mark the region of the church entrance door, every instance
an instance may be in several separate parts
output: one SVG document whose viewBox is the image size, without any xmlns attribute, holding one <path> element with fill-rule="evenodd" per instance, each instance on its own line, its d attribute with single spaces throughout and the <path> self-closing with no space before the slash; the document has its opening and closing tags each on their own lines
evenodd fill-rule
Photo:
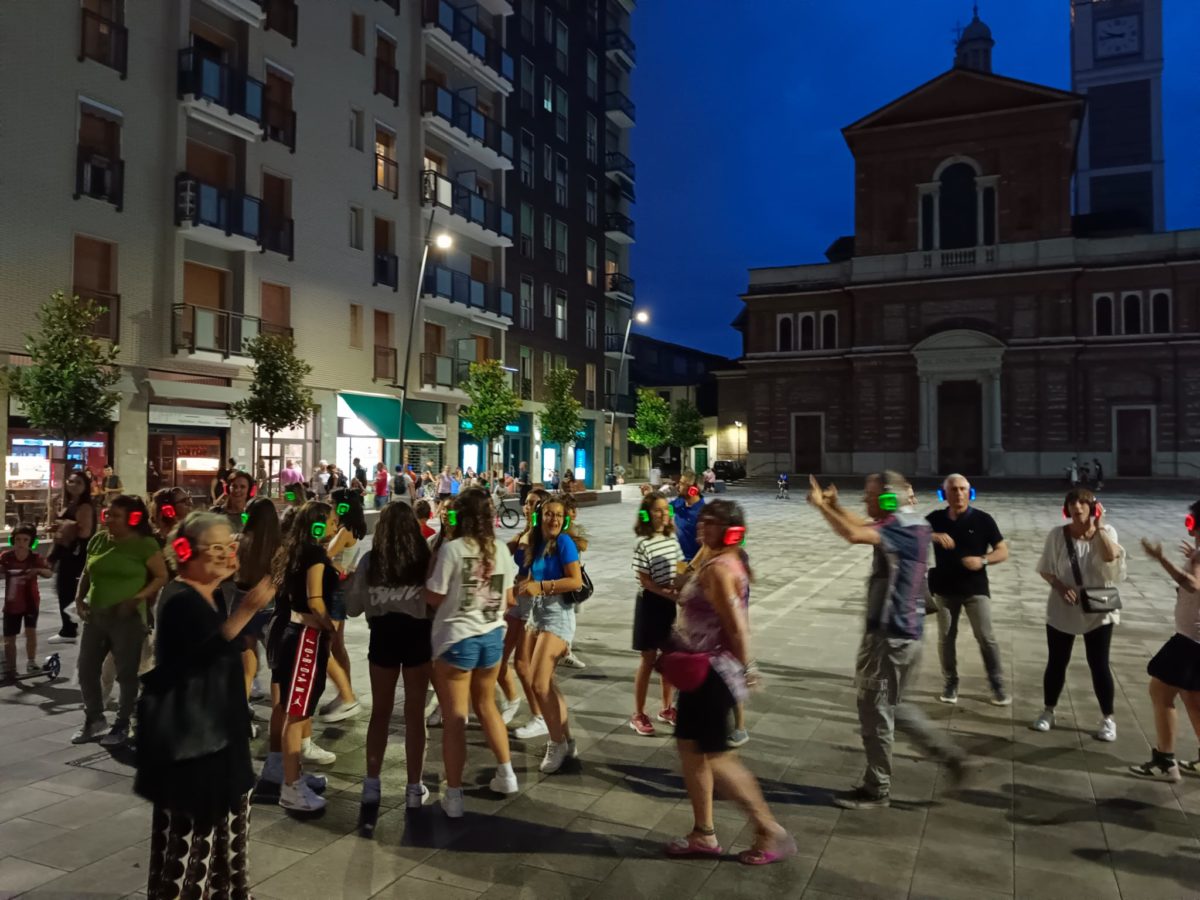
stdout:
<svg viewBox="0 0 1200 900">
<path fill-rule="evenodd" d="M 958 473 L 970 476 L 984 474 L 984 458 L 982 392 L 980 382 L 972 380 L 943 381 L 938 387 L 938 471 L 942 473 Z"/>
</svg>

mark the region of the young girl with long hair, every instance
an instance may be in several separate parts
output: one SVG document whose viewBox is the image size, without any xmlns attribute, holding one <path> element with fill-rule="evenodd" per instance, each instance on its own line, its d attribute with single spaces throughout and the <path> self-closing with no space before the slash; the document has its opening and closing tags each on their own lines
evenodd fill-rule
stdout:
<svg viewBox="0 0 1200 900">
<path fill-rule="evenodd" d="M 531 642 L 526 640 L 526 625 L 533 599 L 523 595 L 505 614 L 506 631 L 499 678 L 499 684 L 505 696 L 501 711 L 505 724 L 511 723 L 520 705 L 513 676 L 514 669 L 529 706 L 530 717 L 526 724 L 516 730 L 516 736 L 522 740 L 546 734 L 546 727 L 534 694 L 530 677 L 530 656 Z M 516 558 L 521 555 L 523 547 L 528 545 L 531 533 L 537 520 L 534 509 L 550 495 L 544 488 L 535 488 L 529 491 L 524 503 L 526 524 L 524 530 L 508 542 L 508 551 Z M 526 576 L 527 572 L 518 568 L 518 578 Z M 510 668 L 508 661 L 511 655 L 515 664 Z"/>
<path fill-rule="evenodd" d="M 235 609 L 248 591 L 271 577 L 275 558 L 282 544 L 282 534 L 277 511 L 272 501 L 264 497 L 252 500 L 246 509 L 246 520 L 237 545 L 238 570 L 234 580 L 230 608 Z M 243 631 L 241 638 L 243 647 L 242 657 L 247 693 L 251 690 L 258 666 L 256 646 L 273 614 L 273 603 L 255 614 Z"/>
<path fill-rule="evenodd" d="M 60 610 L 61 628 L 57 634 L 49 638 L 49 643 L 75 643 L 78 638 L 78 622 L 66 611 L 75 601 L 78 584 L 86 565 L 86 548 L 96 529 L 97 521 L 96 507 L 92 498 L 93 492 L 92 477 L 88 469 L 75 469 L 66 477 L 57 515 L 54 544 L 48 559 L 56 568 L 55 586 Z"/>
<path fill-rule="evenodd" d="M 466 730 L 468 700 L 473 706 L 499 767 L 489 786 L 498 793 L 511 794 L 519 789 L 512 767 L 507 732 L 495 701 L 495 689 L 504 637 L 504 609 L 513 604 L 512 588 L 516 569 L 512 559 L 494 539 L 491 504 L 487 493 L 479 489 L 469 489 L 459 493 L 447 514 L 454 537 L 441 544 L 425 589 L 425 602 L 437 609 L 432 630 L 435 683 L 444 724 L 443 755 L 448 788 L 441 801 L 446 814 L 454 819 L 463 816 L 462 777 L 466 759 Z"/>
<path fill-rule="evenodd" d="M 550 738 L 539 770 L 548 774 L 558 771 L 567 758 L 576 756 L 575 741 L 571 738 L 565 698 L 555 682 L 554 673 L 558 662 L 567 654 L 575 632 L 575 607 L 565 595 L 582 587 L 582 570 L 576 544 L 564 529 L 568 526 L 564 502 L 557 496 L 544 501 L 537 509 L 537 526 L 522 553 L 521 566 L 529 573 L 517 583 L 517 594 L 532 598 L 527 639 L 532 641 L 531 662 L 531 680 Z"/>
<path fill-rule="evenodd" d="M 674 586 L 677 565 L 682 559 L 682 552 L 675 536 L 669 501 L 660 492 L 652 492 L 644 497 L 639 509 L 634 531 L 639 540 L 634 552 L 633 565 L 639 586 L 635 604 L 633 632 L 633 649 L 640 652 L 641 658 L 634 681 L 635 711 L 629 726 L 640 735 L 654 735 L 654 725 L 644 711 L 651 674 L 659 652 L 669 641 L 676 617 L 678 593 Z M 661 675 L 662 707 L 658 717 L 663 721 L 670 721 L 668 716 L 672 711 L 672 689 L 666 677 Z"/>
<path fill-rule="evenodd" d="M 348 616 L 366 615 L 370 634 L 368 657 L 372 696 L 372 708 L 366 747 L 366 769 L 358 829 L 365 838 L 373 835 L 381 800 L 380 777 L 398 680 L 403 675 L 404 691 L 405 749 L 407 769 L 406 808 L 420 808 L 430 793 L 421 780 L 426 748 L 424 702 L 431 675 L 432 625 L 423 591 L 431 555 L 412 508 L 405 503 L 390 503 L 382 509 L 373 538 L 372 549 L 365 554 L 354 574 L 345 595 Z"/>
<path fill-rule="evenodd" d="M 329 613 L 334 626 L 328 675 L 337 689 L 338 695 L 320 710 L 320 720 L 325 723 L 336 723 L 356 716 L 361 709 L 352 686 L 350 661 L 345 644 L 344 626 L 346 615 L 344 595 L 345 582 L 353 571 L 352 561 L 357 555 L 354 549 L 367 534 L 362 495 L 345 489 L 336 489 L 330 497 L 337 515 L 336 531 L 327 548 L 330 560 L 338 571 L 343 583 L 335 593 L 329 605 Z"/>
</svg>

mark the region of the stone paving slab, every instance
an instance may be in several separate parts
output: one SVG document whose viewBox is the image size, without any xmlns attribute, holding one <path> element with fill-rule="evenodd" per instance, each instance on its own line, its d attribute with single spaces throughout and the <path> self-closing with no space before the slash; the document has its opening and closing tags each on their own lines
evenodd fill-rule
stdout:
<svg viewBox="0 0 1200 900">
<path fill-rule="evenodd" d="M 967 785 L 955 789 L 902 738 L 898 739 L 894 807 L 876 812 L 843 812 L 830 805 L 831 794 L 851 784 L 863 766 L 850 676 L 861 624 L 868 551 L 841 543 L 795 491 L 792 501 L 736 486 L 725 496 L 747 505 L 755 580 L 751 611 L 754 648 L 768 683 L 746 709 L 752 740 L 742 752 L 778 817 L 799 839 L 800 855 L 778 866 L 749 871 L 732 859 L 673 861 L 661 857 L 662 842 L 689 829 L 691 817 L 668 728 L 649 739 L 628 730 L 636 656 L 629 648 L 634 584 L 630 571 L 634 503 L 585 509 L 581 517 L 592 539 L 585 559 L 597 593 L 582 611 L 576 649 L 589 668 L 562 672 L 582 759 L 549 778 L 536 771 L 544 740 L 512 743 L 521 793 L 500 799 L 485 789 L 493 767 L 479 730 L 469 730 L 467 817 L 452 823 L 435 804 L 413 815 L 402 809 L 404 751 L 401 721 L 396 720 L 384 772 L 384 810 L 374 842 L 355 835 L 367 716 L 317 730 L 317 741 L 340 755 L 330 770 L 329 808 L 318 820 L 296 821 L 274 806 L 253 811 L 251 856 L 256 898 L 270 900 L 317 898 L 541 898 L 744 897 L 1051 898 L 1174 898 L 1200 896 L 1200 778 L 1173 785 L 1142 782 L 1125 773 L 1126 764 L 1143 761 L 1154 735 L 1144 664 L 1172 632 L 1173 587 L 1136 544 L 1143 534 L 1173 547 L 1182 536 L 1186 497 L 1105 494 L 1106 510 L 1130 556 L 1125 608 L 1113 644 L 1119 739 L 1100 745 L 1089 734 L 1099 717 L 1081 647 L 1071 665 L 1055 731 L 1041 736 L 1026 727 L 1040 705 L 1046 588 L 1034 570 L 1047 531 L 1061 522 L 1059 494 L 1026 492 L 980 496 L 979 505 L 994 515 L 1013 548 L 1010 562 L 991 568 L 997 634 L 1015 701 L 1011 708 L 990 707 L 981 663 L 968 627 L 960 635 L 961 700 L 956 706 L 940 705 L 936 645 L 928 638 L 913 698 L 973 757 Z M 0 897 L 56 898 L 140 896 L 145 887 L 149 809 L 132 794 L 128 758 L 68 741 L 82 714 L 73 674 L 76 648 L 65 647 L 63 679 L 4 688 L 0 694 Z M 730 854 L 748 846 L 753 834 L 737 808 L 717 802 L 717 831 Z M 347 637 L 358 688 L 365 691 L 367 629 L 352 620 Z M 441 732 L 433 729 L 425 767 L 427 784 L 438 789 Z M 1196 753 L 1195 739 L 1181 715 L 1180 755 Z M 46 612 L 42 635 L 50 635 L 53 616 Z"/>
</svg>

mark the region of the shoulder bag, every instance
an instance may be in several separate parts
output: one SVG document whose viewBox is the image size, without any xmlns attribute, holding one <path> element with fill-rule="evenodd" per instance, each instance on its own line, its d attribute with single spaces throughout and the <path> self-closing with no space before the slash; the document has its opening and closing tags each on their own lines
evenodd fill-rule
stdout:
<svg viewBox="0 0 1200 900">
<path fill-rule="evenodd" d="M 1086 613 L 1103 614 L 1119 610 L 1123 607 L 1117 586 L 1107 587 L 1103 586 L 1089 588 L 1085 587 L 1074 543 L 1069 531 L 1069 526 L 1063 526 L 1063 535 L 1067 552 L 1083 609 Z"/>
<path fill-rule="evenodd" d="M 582 582 L 581 587 L 577 590 L 565 593 L 564 598 L 567 602 L 577 605 L 581 604 L 591 597 L 594 590 L 594 586 L 581 561 L 580 567 Z"/>
<path fill-rule="evenodd" d="M 217 753 L 229 746 L 230 738 L 226 712 L 230 695 L 227 668 L 219 664 L 192 662 L 181 666 L 157 667 L 141 677 L 142 689 L 137 711 L 139 756 L 177 763 Z"/>
</svg>

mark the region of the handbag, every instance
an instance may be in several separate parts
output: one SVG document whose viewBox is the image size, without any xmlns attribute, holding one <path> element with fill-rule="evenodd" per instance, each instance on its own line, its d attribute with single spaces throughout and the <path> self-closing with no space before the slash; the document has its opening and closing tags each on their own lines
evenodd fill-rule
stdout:
<svg viewBox="0 0 1200 900">
<path fill-rule="evenodd" d="M 655 666 L 656 670 L 671 684 L 680 690 L 689 692 L 699 689 L 706 680 L 711 669 L 711 659 L 709 654 L 683 651 L 669 651 L 660 655 Z"/>
<path fill-rule="evenodd" d="M 581 574 L 582 582 L 581 586 L 578 590 L 567 592 L 564 596 L 565 601 L 576 605 L 581 604 L 591 597 L 594 591 L 594 587 L 592 582 L 581 562 Z"/>
<path fill-rule="evenodd" d="M 1083 587 L 1083 579 L 1074 543 L 1069 532 L 1069 526 L 1063 526 L 1063 533 L 1068 557 L 1084 611 L 1088 613 L 1101 614 L 1121 610 L 1122 604 L 1118 587 L 1105 586 L 1089 588 Z"/>
<path fill-rule="evenodd" d="M 143 686 L 137 712 L 139 756 L 174 762 L 180 762 L 214 754 L 227 748 L 230 741 L 228 717 L 229 668 L 219 660 L 212 660 L 205 664 L 193 664 L 182 668 L 157 666 L 140 678 Z"/>
</svg>

